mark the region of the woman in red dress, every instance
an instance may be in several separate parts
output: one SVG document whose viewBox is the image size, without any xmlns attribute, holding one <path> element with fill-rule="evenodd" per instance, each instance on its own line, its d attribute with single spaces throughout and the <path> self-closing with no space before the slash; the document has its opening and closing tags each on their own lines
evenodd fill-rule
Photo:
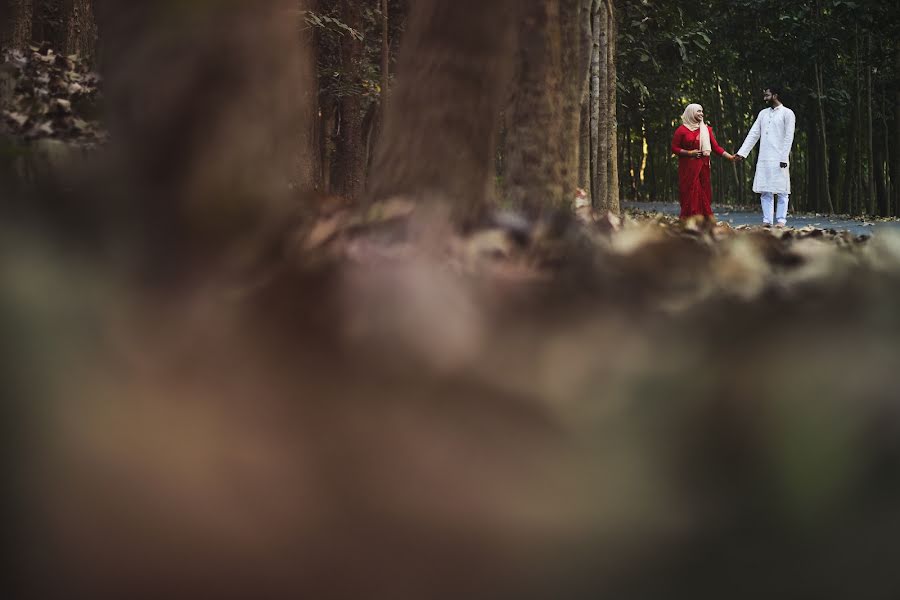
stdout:
<svg viewBox="0 0 900 600">
<path fill-rule="evenodd" d="M 689 104 L 682 115 L 682 125 L 676 130 L 672 142 L 672 152 L 679 156 L 679 186 L 681 210 L 681 219 L 699 214 L 712 219 L 711 200 L 710 155 L 713 151 L 731 161 L 735 158 L 718 145 L 711 128 L 705 124 L 702 106 L 695 104 Z"/>
</svg>

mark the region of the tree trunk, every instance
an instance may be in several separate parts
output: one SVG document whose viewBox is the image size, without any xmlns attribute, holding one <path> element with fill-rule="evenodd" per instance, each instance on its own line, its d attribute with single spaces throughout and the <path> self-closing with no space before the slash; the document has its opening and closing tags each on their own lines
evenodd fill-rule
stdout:
<svg viewBox="0 0 900 600">
<path fill-rule="evenodd" d="M 381 88 L 380 92 L 381 112 L 383 116 L 387 102 L 387 95 L 389 86 L 390 48 L 389 15 L 389 5 L 388 0 L 381 0 L 381 9 L 382 17 L 381 21 L 382 35 L 381 66 Z"/>
<path fill-rule="evenodd" d="M 561 108 L 568 94 L 564 92 L 562 34 L 560 18 L 560 0 L 528 0 L 522 4 L 525 11 L 519 35 L 519 49 L 516 59 L 512 100 L 507 110 L 508 128 L 506 143 L 507 150 L 506 191 L 508 200 L 515 206 L 534 216 L 549 208 L 561 208 L 570 205 L 571 195 L 567 196 L 566 191 L 571 183 L 564 183 L 564 175 L 570 166 L 563 158 L 569 126 Z"/>
<path fill-rule="evenodd" d="M 191 10 L 173 10 L 169 0 L 144 0 L 138 3 L 104 0 L 96 4 L 109 60 L 104 60 L 106 105 L 115 151 L 110 153 L 110 186 L 123 188 L 115 197 L 128 198 L 129 205 L 114 205 L 126 221 L 120 234 L 137 246 L 136 255 L 146 261 L 139 273 L 148 278 L 181 280 L 214 267 L 244 267 L 269 247 L 290 206 L 286 197 L 302 128 L 296 106 L 302 104 L 303 88 L 298 76 L 303 70 L 296 17 L 298 4 L 293 0 L 191 4 Z"/>
<path fill-rule="evenodd" d="M 595 0 L 582 0 L 580 18 L 581 45 L 583 76 L 580 102 L 579 143 L 579 187 L 589 193 L 591 189 L 591 69 L 593 53 L 592 19 L 593 19 L 592 8 Z"/>
<path fill-rule="evenodd" d="M 299 76 L 302 81 L 302 95 L 300 104 L 297 108 L 301 126 L 298 143 L 298 151 L 292 176 L 294 187 L 299 190 L 323 190 L 322 170 L 319 133 L 320 127 L 318 94 L 319 90 L 316 73 L 317 35 L 314 29 L 304 23 L 299 33 L 301 69 Z M 301 0 L 300 5 L 302 11 L 314 11 L 318 9 L 319 0 Z"/>
<path fill-rule="evenodd" d="M 69 54 L 76 54 L 90 62 L 94 62 L 97 39 L 97 28 L 95 22 L 92 0 L 69 0 L 70 6 L 67 18 L 65 52 Z"/>
<path fill-rule="evenodd" d="M 873 113 L 872 67 L 868 64 L 866 68 L 867 78 L 867 138 L 868 144 L 867 148 L 868 160 L 868 185 L 869 215 L 875 215 L 877 206 L 876 197 L 875 173 L 876 167 L 874 148 Z M 868 40 L 868 53 L 871 57 L 871 51 L 872 39 L 870 34 Z"/>
<path fill-rule="evenodd" d="M 579 170 L 579 187 L 589 193 L 591 189 L 591 126 L 590 95 L 588 94 L 583 98 L 581 108 L 580 133 Z"/>
<path fill-rule="evenodd" d="M 826 130 L 826 123 L 823 98 L 823 76 L 822 71 L 817 59 L 814 63 L 814 71 L 816 80 L 817 92 L 817 99 L 819 111 L 819 132 L 821 141 L 822 157 L 822 165 L 824 181 L 822 188 L 825 193 L 827 206 L 830 214 L 834 214 L 834 206 L 832 201 L 830 189 L 829 164 L 829 157 Z"/>
<path fill-rule="evenodd" d="M 33 0 L 33 10 L 32 37 L 35 42 L 50 44 L 53 49 L 60 53 L 66 53 L 67 31 L 67 16 L 73 0 Z"/>
<path fill-rule="evenodd" d="M 607 89 L 609 96 L 608 104 L 609 110 L 609 158 L 610 162 L 609 191 L 609 201 L 608 210 L 616 214 L 620 212 L 619 158 L 618 145 L 617 114 L 617 76 L 616 65 L 617 43 L 617 26 L 614 0 L 606 0 L 608 9 L 607 13 L 609 21 L 608 28 L 608 78 Z"/>
<path fill-rule="evenodd" d="M 0 0 L 0 48 L 25 48 L 31 39 L 32 19 L 33 11 L 32 0 Z"/>
<path fill-rule="evenodd" d="M 578 183 L 579 151 L 580 147 L 580 109 L 589 57 L 583 51 L 582 40 L 581 13 L 583 0 L 559 0 L 559 15 L 561 48 L 562 92 L 561 102 L 563 125 L 560 143 L 561 180 L 563 191 L 563 208 L 571 206 Z"/>
<path fill-rule="evenodd" d="M 884 194 L 885 216 L 892 216 L 895 214 L 892 206 L 892 185 L 896 182 L 892 181 L 891 172 L 891 156 L 889 138 L 889 123 L 886 100 L 887 93 L 885 89 L 882 90 L 882 114 L 884 127 L 883 128 L 883 163 L 884 185 Z"/>
<path fill-rule="evenodd" d="M 900 215 L 900 146 L 893 152 L 893 168 L 891 176 L 891 187 L 893 191 L 894 201 L 894 207 L 893 211 L 895 215 Z M 894 141 L 900 140 L 900 86 L 897 86 L 894 108 L 894 124 L 895 132 Z M 900 44 L 898 44 L 895 53 L 895 72 L 900 72 Z"/>
<path fill-rule="evenodd" d="M 370 202 L 383 200 L 396 196 L 408 196 L 421 203 L 435 204 L 447 207 L 456 223 L 463 226 L 477 220 L 484 212 L 493 190 L 495 136 L 501 105 L 506 95 L 518 19 L 514 15 L 519 3 L 515 0 L 420 0 L 411 7 L 410 23 L 399 54 L 396 79 L 386 114 L 384 135 L 376 151 L 368 197 Z"/>
<path fill-rule="evenodd" d="M 76 54 L 91 63 L 95 58 L 98 34 L 94 12 L 93 0 L 33 0 L 32 38 L 36 41 L 49 43 L 55 52 L 63 55 Z"/>
<path fill-rule="evenodd" d="M 361 198 L 365 182 L 366 158 L 363 99 L 359 84 L 362 78 L 361 69 L 365 48 L 362 40 L 349 33 L 344 33 L 340 42 L 341 71 L 346 80 L 345 90 L 339 101 L 339 123 L 335 145 L 336 149 L 334 158 L 333 191 L 347 198 L 357 199 Z M 361 5 L 355 0 L 340 0 L 340 16 L 343 22 L 357 32 L 363 33 L 364 25 Z"/>
<path fill-rule="evenodd" d="M 597 0 L 594 5 L 594 37 L 595 41 L 594 60 L 592 67 L 592 90 L 593 102 L 592 111 L 593 163 L 594 177 L 592 193 L 592 200 L 594 207 L 600 210 L 609 210 L 609 190 L 608 149 L 609 129 L 608 108 L 609 96 L 607 88 L 608 82 L 608 55 L 609 51 L 608 20 L 605 4 L 606 0 Z"/>
</svg>

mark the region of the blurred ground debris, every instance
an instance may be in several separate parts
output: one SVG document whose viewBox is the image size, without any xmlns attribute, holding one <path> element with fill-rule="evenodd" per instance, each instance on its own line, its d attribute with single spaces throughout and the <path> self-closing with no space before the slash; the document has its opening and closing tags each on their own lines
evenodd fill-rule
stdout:
<svg viewBox="0 0 900 600">
<path fill-rule="evenodd" d="M 0 107 L 2 118 L 0 126 L 10 137 L 26 141 L 31 141 L 49 138 L 88 148 L 103 144 L 108 136 L 99 119 L 101 107 L 100 77 L 89 69 L 88 65 L 77 56 L 64 56 L 57 54 L 47 45 L 32 47 L 26 53 L 17 49 L 4 51 L 0 68 Z"/>
</svg>

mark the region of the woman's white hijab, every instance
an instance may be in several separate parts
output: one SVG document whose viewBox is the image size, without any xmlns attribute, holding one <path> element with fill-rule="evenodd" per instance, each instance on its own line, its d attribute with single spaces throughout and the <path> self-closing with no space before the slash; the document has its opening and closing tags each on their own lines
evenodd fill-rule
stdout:
<svg viewBox="0 0 900 600">
<path fill-rule="evenodd" d="M 682 121 L 685 126 L 692 131 L 700 130 L 700 146 L 703 156 L 711 156 L 711 146 L 709 130 L 702 118 L 699 118 L 697 114 L 703 108 L 698 104 L 689 104 L 682 115 Z"/>
</svg>

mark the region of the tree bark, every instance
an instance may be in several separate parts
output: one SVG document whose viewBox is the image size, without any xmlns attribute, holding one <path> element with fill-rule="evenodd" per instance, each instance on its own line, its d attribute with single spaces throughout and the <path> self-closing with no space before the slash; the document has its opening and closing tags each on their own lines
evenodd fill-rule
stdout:
<svg viewBox="0 0 900 600">
<path fill-rule="evenodd" d="M 591 113 L 590 108 L 591 104 L 589 95 L 583 98 L 581 107 L 579 165 L 579 187 L 590 194 L 591 186 Z"/>
<path fill-rule="evenodd" d="M 608 145 L 609 133 L 608 105 L 609 97 L 607 88 L 608 82 L 608 55 L 609 51 L 608 20 L 605 4 L 606 0 L 597 0 L 594 5 L 594 31 L 595 39 L 594 62 L 592 66 L 592 88 L 593 102 L 592 111 L 593 161 L 594 177 L 592 193 L 593 206 L 599 210 L 608 210 L 609 206 L 609 149 Z"/>
<path fill-rule="evenodd" d="M 342 76 L 346 78 L 345 90 L 339 101 L 339 124 L 335 144 L 336 148 L 333 166 L 333 192 L 351 199 L 360 199 L 365 185 L 366 157 L 363 98 L 360 88 L 361 68 L 365 50 L 363 41 L 348 33 L 343 33 L 340 44 L 341 66 Z M 343 22 L 356 31 L 362 33 L 364 27 L 361 5 L 354 0 L 340 0 L 340 15 Z"/>
<path fill-rule="evenodd" d="M 824 184 L 822 187 L 826 196 L 826 203 L 828 207 L 829 213 L 834 214 L 834 207 L 831 196 L 830 188 L 829 165 L 829 157 L 826 132 L 826 123 L 823 98 L 823 77 L 820 65 L 817 59 L 814 63 L 814 68 L 817 90 L 817 100 L 819 112 L 819 131 L 821 140 L 822 156 L 822 164 L 824 180 Z"/>
<path fill-rule="evenodd" d="M 591 187 L 591 68 L 593 53 L 592 18 L 592 7 L 595 0 L 582 0 L 580 17 L 581 47 L 583 75 L 580 103 L 579 140 L 579 167 L 578 184 L 580 188 L 590 193 Z"/>
<path fill-rule="evenodd" d="M 896 148 L 893 154 L 893 168 L 891 176 L 891 186 L 894 198 L 894 206 L 893 211 L 895 215 L 900 215 L 900 148 Z M 900 140 L 900 86 L 897 86 L 894 108 L 894 121 L 895 135 L 894 140 Z M 898 44 L 895 53 L 895 72 L 900 72 L 900 44 Z"/>
<path fill-rule="evenodd" d="M 0 0 L 0 48 L 25 48 L 31 39 L 32 19 L 33 11 L 32 0 Z"/>
<path fill-rule="evenodd" d="M 589 63 L 589 56 L 583 51 L 581 17 L 583 0 L 559 0 L 559 14 L 561 46 L 562 92 L 561 102 L 563 123 L 560 143 L 561 181 L 563 188 L 563 207 L 567 206 L 572 202 L 578 182 L 581 104 L 585 85 L 585 78 Z"/>
<path fill-rule="evenodd" d="M 390 75 L 389 71 L 390 65 L 390 43 L 389 20 L 389 5 L 388 0 L 381 0 L 381 8 L 382 16 L 381 23 L 382 31 L 381 74 L 381 88 L 380 92 L 381 112 L 383 114 L 386 107 Z"/>
<path fill-rule="evenodd" d="M 65 52 L 69 54 L 76 54 L 89 62 L 94 62 L 97 42 L 97 33 L 92 0 L 68 0 L 69 10 L 67 14 Z"/>
<path fill-rule="evenodd" d="M 619 158 L 618 145 L 617 106 L 617 74 L 616 65 L 617 43 L 617 26 L 614 0 L 607 0 L 609 22 L 608 27 L 608 78 L 607 88 L 609 96 L 608 104 L 609 110 L 609 154 L 610 166 L 608 204 L 608 210 L 616 214 L 620 212 Z"/>
<path fill-rule="evenodd" d="M 57 52 L 64 53 L 67 39 L 67 14 L 73 0 L 33 0 L 32 38 L 36 42 L 50 44 Z"/>
<path fill-rule="evenodd" d="M 872 69 L 871 65 L 866 65 L 867 85 L 867 129 L 868 143 L 867 147 L 868 161 L 868 185 L 869 215 L 875 215 L 877 207 L 875 176 L 876 166 L 874 148 L 873 115 L 873 100 Z M 870 33 L 868 40 L 868 54 L 871 58 L 872 38 Z"/>
<path fill-rule="evenodd" d="M 420 0 L 411 7 L 410 23 L 399 54 L 396 79 L 386 114 L 384 135 L 376 151 L 368 200 L 374 202 L 397 196 L 411 197 L 418 202 L 446 207 L 457 224 L 465 226 L 481 217 L 492 194 L 496 129 L 511 70 L 517 21 L 514 15 L 519 3 L 515 0 Z"/>
<path fill-rule="evenodd" d="M 104 63 L 106 107 L 115 150 L 109 153 L 110 187 L 122 188 L 116 196 L 130 201 L 114 207 L 122 213 L 122 231 L 143 261 L 139 274 L 158 280 L 181 280 L 214 267 L 237 268 L 259 258 L 290 209 L 287 192 L 302 127 L 297 109 L 304 93 L 298 75 L 303 71 L 295 0 L 243 0 L 225 3 L 196 3 L 175 12 L 169 0 L 145 0 L 134 4 L 115 0 L 103 0 L 96 5 L 108 55 Z"/>
<path fill-rule="evenodd" d="M 547 209 L 564 207 L 567 202 L 564 174 L 569 166 L 563 158 L 567 124 L 562 105 L 567 95 L 564 91 L 563 62 L 563 45 L 560 14 L 560 0 L 526 0 L 523 4 L 523 12 L 513 80 L 511 101 L 506 111 L 508 128 L 506 140 L 507 164 L 505 181 L 507 200 L 530 216 L 536 216 Z"/>
<path fill-rule="evenodd" d="M 313 28 L 302 22 L 299 36 L 300 52 L 300 68 L 299 77 L 302 87 L 302 94 L 297 108 L 300 125 L 297 154 L 292 175 L 293 185 L 300 191 L 324 189 L 320 148 L 320 126 L 318 92 L 318 78 L 316 74 L 317 34 Z M 301 0 L 300 7 L 302 11 L 314 11 L 318 9 L 319 0 Z"/>
<path fill-rule="evenodd" d="M 32 38 L 37 42 L 50 44 L 53 50 L 62 55 L 76 54 L 89 62 L 94 62 L 96 54 L 98 32 L 94 12 L 94 0 L 33 0 Z"/>
</svg>

